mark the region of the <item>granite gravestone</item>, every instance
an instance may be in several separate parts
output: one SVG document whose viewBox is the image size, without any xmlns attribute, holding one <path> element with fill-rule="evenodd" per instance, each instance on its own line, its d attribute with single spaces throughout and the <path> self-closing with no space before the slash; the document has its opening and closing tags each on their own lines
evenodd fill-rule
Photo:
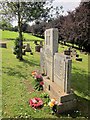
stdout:
<svg viewBox="0 0 90 120">
<path fill-rule="evenodd" d="M 56 98 L 58 102 L 59 103 L 63 103 L 62 111 L 60 109 L 60 112 L 67 111 L 67 110 L 71 110 L 75 105 L 73 101 L 74 99 L 73 95 L 71 91 L 70 83 L 71 75 L 71 68 L 72 62 L 70 58 L 70 56 L 66 55 L 65 55 L 58 53 L 58 29 L 54 28 L 50 28 L 52 29 L 47 29 L 45 32 L 45 42 L 44 46 L 41 50 L 40 52 L 41 54 L 41 72 L 45 74 L 46 76 L 43 77 L 44 81 L 44 90 L 48 92 L 51 98 Z M 67 107 L 64 105 L 67 104 Z M 73 103 L 73 105 L 71 104 Z"/>
<path fill-rule="evenodd" d="M 55 83 L 59 85 L 62 92 L 63 94 L 64 92 L 69 93 L 70 91 L 70 85 L 71 71 L 71 60 L 69 56 L 61 55 L 58 53 L 56 53 L 54 57 L 54 79 Z"/>
<path fill-rule="evenodd" d="M 45 70 L 48 77 L 49 77 L 51 81 L 54 81 L 54 56 L 57 51 L 58 53 L 58 43 L 57 45 L 58 41 L 58 30 L 56 29 L 49 29 L 45 31 L 45 59 L 46 63 L 45 61 L 46 70 Z"/>
</svg>

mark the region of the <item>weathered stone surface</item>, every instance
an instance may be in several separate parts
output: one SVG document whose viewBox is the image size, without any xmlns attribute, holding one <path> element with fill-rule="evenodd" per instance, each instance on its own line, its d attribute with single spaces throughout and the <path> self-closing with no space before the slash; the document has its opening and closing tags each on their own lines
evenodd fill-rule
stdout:
<svg viewBox="0 0 90 120">
<path fill-rule="evenodd" d="M 72 54 L 71 52 L 72 56 L 73 56 L 77 54 L 76 50 L 74 49 L 72 49 Z"/>
<path fill-rule="evenodd" d="M 61 55 L 58 53 L 56 53 L 54 57 L 54 79 L 55 83 L 57 83 L 59 85 L 63 92 L 69 93 L 70 91 L 70 85 L 71 71 L 71 60 L 69 56 Z"/>
<path fill-rule="evenodd" d="M 62 94 L 62 93 L 59 86 L 53 82 L 48 79 L 47 79 L 44 77 L 43 76 L 44 82 L 44 90 L 47 91 L 50 96 L 50 98 L 55 98 L 58 102 L 59 103 L 60 102 L 60 98 Z M 63 92 L 63 94 L 64 94 L 64 93 Z"/>
<path fill-rule="evenodd" d="M 43 76 L 44 84 L 44 89 L 50 96 L 50 98 L 55 98 L 58 102 L 59 103 L 63 103 L 61 107 L 60 105 L 61 112 L 66 112 L 64 111 L 70 110 L 75 107 L 75 100 L 74 96 L 71 92 L 70 81 L 71 77 L 71 73 L 72 63 L 70 56 L 58 53 L 58 31 L 59 30 L 51 28 L 53 29 L 47 29 L 45 32 L 45 43 L 43 49 L 42 47 L 40 51 L 40 55 L 41 61 L 40 59 L 41 69 L 41 73 L 44 73 L 46 76 L 47 77 Z M 70 52 L 69 54 L 71 54 L 71 49 L 71 47 L 68 51 Z M 60 112 L 59 108 L 58 111 L 59 112 Z M 74 52 L 76 52 L 75 50 Z"/>
<path fill-rule="evenodd" d="M 62 103 L 74 100 L 75 99 L 75 95 L 72 93 L 66 94 L 68 93 L 63 92 L 59 85 L 58 83 L 58 85 L 54 82 L 51 81 L 45 77 L 43 77 L 44 83 L 44 90 L 47 91 L 50 96 L 50 98 L 54 98 L 59 102 L 57 103 Z"/>
<path fill-rule="evenodd" d="M 60 113 L 67 112 L 67 111 L 76 109 L 77 101 L 76 99 L 73 100 L 65 102 L 58 106 L 57 107 L 57 113 Z"/>
<path fill-rule="evenodd" d="M 40 62 L 41 74 L 46 74 L 45 71 L 46 73 L 45 61 L 45 56 L 43 48 L 41 48 L 40 51 Z"/>
<path fill-rule="evenodd" d="M 53 81 L 54 77 L 54 59 L 53 61 L 54 58 L 50 56 L 46 57 L 48 56 L 45 57 L 46 65 L 45 63 L 46 69 L 46 74 L 50 79 L 51 80 Z"/>
<path fill-rule="evenodd" d="M 75 95 L 72 93 L 68 94 L 67 94 L 61 97 L 60 99 L 61 103 L 67 102 L 75 99 Z"/>
<path fill-rule="evenodd" d="M 27 44 L 24 51 L 27 52 L 31 52 L 31 49 L 29 44 L 27 42 Z"/>
<path fill-rule="evenodd" d="M 47 29 L 45 32 L 45 52 L 46 50 L 48 54 L 48 50 L 50 50 L 52 56 L 53 55 L 57 52 L 58 52 L 58 29 L 56 28 L 50 28 L 52 29 Z"/>
<path fill-rule="evenodd" d="M 45 32 L 45 47 L 44 45 L 45 49 L 45 62 L 46 60 L 45 64 L 46 68 L 46 72 L 47 76 L 51 79 L 50 80 L 54 81 L 54 55 L 58 50 L 58 29 L 54 28 L 50 29 L 47 29 Z"/>
</svg>

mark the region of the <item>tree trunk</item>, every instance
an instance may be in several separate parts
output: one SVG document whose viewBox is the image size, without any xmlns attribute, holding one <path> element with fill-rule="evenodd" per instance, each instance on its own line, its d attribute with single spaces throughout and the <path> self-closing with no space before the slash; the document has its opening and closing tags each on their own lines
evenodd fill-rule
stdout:
<svg viewBox="0 0 90 120">
<path fill-rule="evenodd" d="M 19 60 L 23 60 L 22 51 L 23 42 L 22 31 L 22 25 L 21 21 L 20 8 L 20 3 L 18 3 L 18 26 L 19 38 L 19 57 L 18 55 L 19 59 Z"/>
</svg>

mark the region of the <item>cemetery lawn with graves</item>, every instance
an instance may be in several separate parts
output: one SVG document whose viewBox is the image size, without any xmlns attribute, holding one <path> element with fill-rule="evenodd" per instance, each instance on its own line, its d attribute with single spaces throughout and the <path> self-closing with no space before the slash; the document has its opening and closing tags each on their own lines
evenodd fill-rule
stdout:
<svg viewBox="0 0 90 120">
<path fill-rule="evenodd" d="M 11 31 L 5 30 L 3 31 L 2 32 L 2 39 L 6 40 L 5 39 L 9 40 L 12 39 L 10 40 L 15 39 L 18 37 L 18 32 Z M 37 37 L 36 37 L 29 33 L 23 33 L 23 34 L 25 41 L 30 40 L 30 41 L 34 40 L 35 42 L 35 40 L 39 41 L 44 39 Z"/>
<path fill-rule="evenodd" d="M 40 70 L 40 53 L 36 52 L 35 51 L 35 47 L 34 40 L 42 40 L 41 38 L 37 38 L 34 36 L 30 35 L 26 33 L 23 34 L 26 39 L 29 39 L 33 41 L 24 41 L 24 43 L 29 43 L 31 47 L 33 54 L 33 55 L 27 52 L 25 56 L 23 56 L 24 59 L 25 60 L 20 62 L 13 53 L 14 41 L 15 40 L 11 40 L 16 38 L 18 34 L 17 32 L 3 31 L 2 32 L 2 41 L 5 41 L 7 44 L 7 48 L 0 48 L 0 49 L 2 52 L 2 116 L 5 118 L 21 117 L 28 118 L 32 117 L 33 118 L 56 118 L 59 116 L 53 115 L 51 114 L 51 110 L 47 104 L 44 104 L 44 106 L 40 109 L 34 109 L 29 106 L 29 100 L 34 97 L 39 97 L 46 103 L 46 98 L 42 98 L 41 95 L 44 92 L 40 91 L 35 91 L 33 87 L 34 83 L 34 79 L 31 74 L 33 70 Z M 90 94 L 88 90 L 88 81 L 88 76 L 90 73 L 88 75 L 88 55 L 79 52 L 81 51 L 77 50 L 77 52 L 80 56 L 82 58 L 82 62 L 80 61 L 76 61 L 74 57 L 72 59 L 72 72 L 71 87 L 76 95 L 82 99 L 86 100 L 90 100 Z M 63 52 L 64 50 L 68 48 L 68 46 L 63 45 L 59 44 L 59 52 Z M 60 116 L 67 117 L 67 116 L 60 115 Z"/>
</svg>

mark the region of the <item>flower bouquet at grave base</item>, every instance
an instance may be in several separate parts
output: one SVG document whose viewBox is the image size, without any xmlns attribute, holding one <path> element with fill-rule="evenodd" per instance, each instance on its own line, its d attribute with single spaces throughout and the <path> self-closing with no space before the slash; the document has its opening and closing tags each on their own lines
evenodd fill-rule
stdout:
<svg viewBox="0 0 90 120">
<path fill-rule="evenodd" d="M 53 114 L 57 112 L 57 102 L 55 98 L 51 99 L 51 100 L 48 104 L 50 107 L 52 111 L 50 112 Z"/>
<path fill-rule="evenodd" d="M 37 90 L 39 91 L 42 90 L 43 90 L 43 83 L 44 85 L 43 79 L 41 74 L 36 74 L 35 77 L 35 82 L 36 82 L 34 87 L 36 91 Z"/>
<path fill-rule="evenodd" d="M 36 82 L 35 87 L 34 85 L 34 89 L 39 91 L 42 90 L 43 90 L 43 83 L 44 85 L 43 81 L 39 82 Z"/>
<path fill-rule="evenodd" d="M 42 102 L 41 98 L 39 98 L 35 97 L 35 98 L 29 100 L 29 103 L 31 107 L 35 108 L 39 108 L 43 106 L 43 100 Z"/>
<path fill-rule="evenodd" d="M 35 76 L 35 80 L 39 82 L 43 81 L 43 78 L 41 74 L 36 74 Z"/>
<path fill-rule="evenodd" d="M 34 78 L 37 74 L 37 71 L 32 71 L 32 73 L 31 73 Z"/>
</svg>

